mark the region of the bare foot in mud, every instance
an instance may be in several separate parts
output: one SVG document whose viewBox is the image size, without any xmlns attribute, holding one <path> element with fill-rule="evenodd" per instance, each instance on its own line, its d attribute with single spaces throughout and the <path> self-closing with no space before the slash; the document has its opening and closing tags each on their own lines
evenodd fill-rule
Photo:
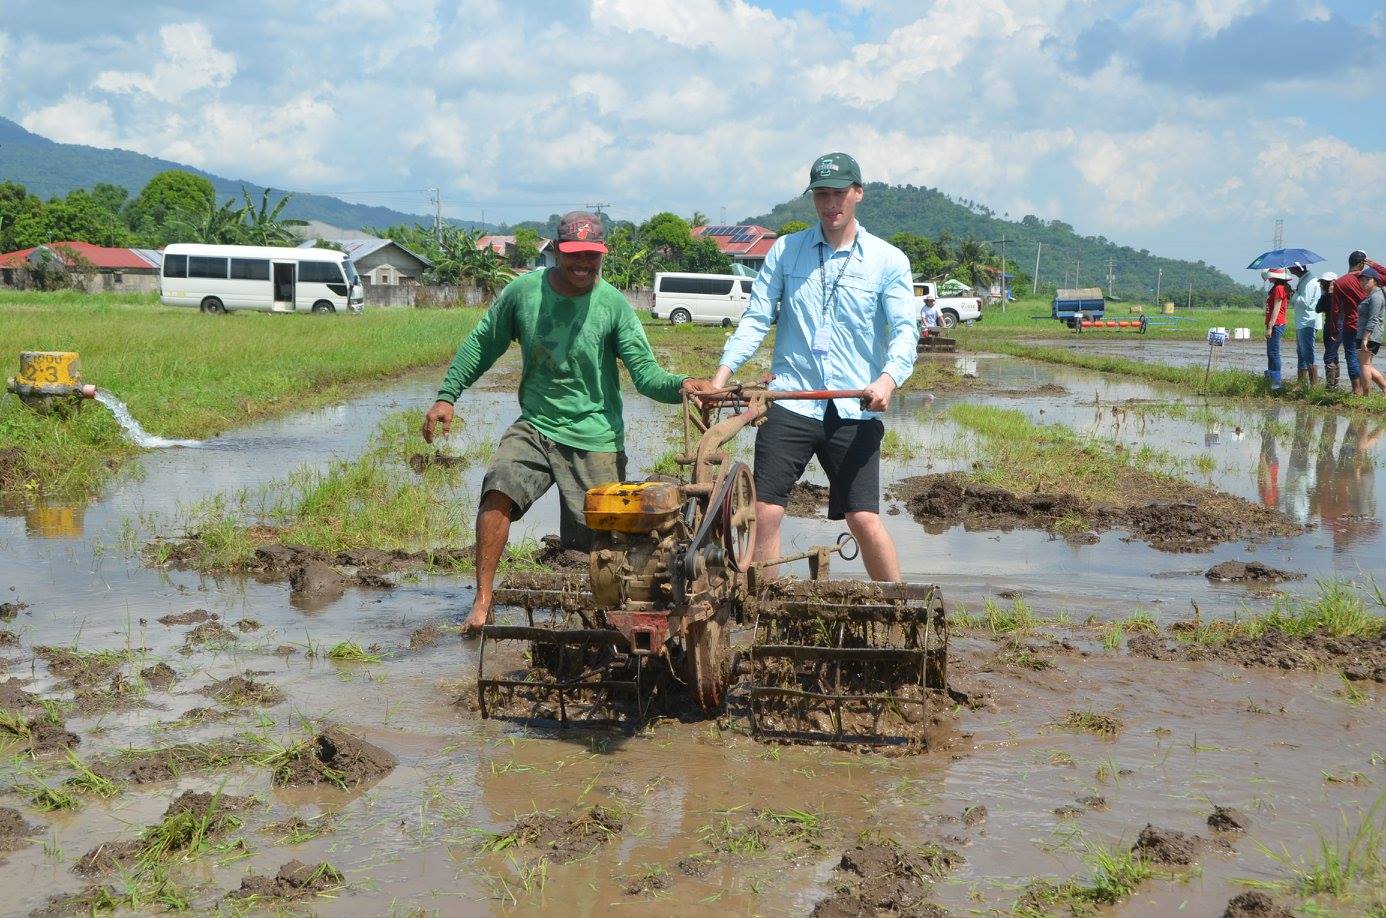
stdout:
<svg viewBox="0 0 1386 918">
<path fill-rule="evenodd" d="M 483 626 L 492 623 L 494 619 L 491 596 L 478 593 L 473 605 L 470 617 L 463 625 L 462 634 L 464 638 L 473 639 L 479 637 Z"/>
</svg>

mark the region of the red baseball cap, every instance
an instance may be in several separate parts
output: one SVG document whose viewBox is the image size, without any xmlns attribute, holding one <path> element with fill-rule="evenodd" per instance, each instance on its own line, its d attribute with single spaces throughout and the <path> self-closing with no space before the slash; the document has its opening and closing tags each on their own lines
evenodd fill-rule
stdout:
<svg viewBox="0 0 1386 918">
<path fill-rule="evenodd" d="M 606 253 L 608 249 L 604 241 L 604 226 L 600 216 L 585 211 L 574 211 L 563 216 L 559 223 L 556 243 L 559 251 L 564 253 L 583 252 L 595 252 Z"/>
</svg>

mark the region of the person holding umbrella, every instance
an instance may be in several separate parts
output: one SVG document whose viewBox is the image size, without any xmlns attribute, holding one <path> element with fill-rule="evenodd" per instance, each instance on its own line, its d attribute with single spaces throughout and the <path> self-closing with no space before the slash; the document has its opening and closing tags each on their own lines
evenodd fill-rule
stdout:
<svg viewBox="0 0 1386 918">
<path fill-rule="evenodd" d="M 1283 268 L 1274 268 L 1262 272 L 1262 277 L 1272 283 L 1267 295 L 1265 319 L 1266 327 L 1266 343 L 1268 366 L 1266 376 L 1272 391 L 1279 391 L 1282 385 L 1281 372 L 1281 344 L 1285 329 L 1290 300 L 1289 282 L 1291 278 L 1290 272 Z"/>
<path fill-rule="evenodd" d="M 1289 267 L 1289 271 L 1297 280 L 1297 285 L 1291 301 L 1294 313 L 1297 361 L 1297 381 L 1302 386 L 1315 386 L 1318 381 L 1318 372 L 1315 363 L 1315 337 L 1318 314 L 1317 308 L 1321 294 L 1321 285 L 1309 273 L 1307 266 L 1299 261 Z"/>
</svg>

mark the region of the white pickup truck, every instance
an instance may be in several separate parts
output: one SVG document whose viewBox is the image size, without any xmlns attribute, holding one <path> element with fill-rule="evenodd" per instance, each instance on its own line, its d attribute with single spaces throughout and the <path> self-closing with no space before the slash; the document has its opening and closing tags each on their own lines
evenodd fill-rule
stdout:
<svg viewBox="0 0 1386 918">
<path fill-rule="evenodd" d="M 961 322 L 980 321 L 982 317 L 981 300 L 976 296 L 958 297 L 939 297 L 934 282 L 915 282 L 913 286 L 915 299 L 918 305 L 921 316 L 927 300 L 933 298 L 940 313 L 939 323 L 945 328 L 952 328 Z"/>
</svg>

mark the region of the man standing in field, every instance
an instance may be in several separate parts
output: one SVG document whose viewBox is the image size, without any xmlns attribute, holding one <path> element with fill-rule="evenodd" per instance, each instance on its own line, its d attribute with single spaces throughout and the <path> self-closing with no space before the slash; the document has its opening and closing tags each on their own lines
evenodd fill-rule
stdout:
<svg viewBox="0 0 1386 918">
<path fill-rule="evenodd" d="M 844 519 L 859 543 L 868 574 L 877 581 L 899 581 L 900 569 L 895 546 L 879 517 L 879 460 L 884 428 L 876 414 L 886 410 L 895 391 L 911 374 L 916 356 L 917 318 L 909 260 L 902 252 L 860 227 L 854 214 L 865 193 L 858 163 L 845 153 L 831 153 L 813 161 L 808 188 L 820 219 L 816 226 L 777 239 L 754 283 L 748 307 L 725 348 L 712 386 L 719 389 L 754 354 L 773 324 L 777 328 L 772 367 L 771 390 L 864 390 L 863 400 L 774 402 L 756 437 L 754 471 L 757 494 L 757 532 L 754 558 L 778 557 L 781 525 L 791 489 L 815 454 L 830 480 L 829 519 Z"/>
<path fill-rule="evenodd" d="M 483 482 L 476 527 L 476 596 L 465 630 L 472 635 L 491 620 L 495 573 L 513 522 L 556 483 L 561 497 L 560 539 L 565 548 L 590 549 L 592 534 L 583 517 L 585 492 L 591 487 L 623 480 L 625 472 L 624 431 L 617 358 L 624 363 L 638 392 L 650 398 L 670 404 L 680 401 L 682 393 L 707 390 L 709 380 L 670 374 L 658 366 L 639 320 L 623 295 L 601 278 L 602 259 L 607 250 L 600 216 L 574 211 L 561 218 L 556 242 L 557 267 L 525 274 L 506 286 L 459 350 L 423 423 L 423 437 L 430 444 L 436 433 L 448 434 L 453 419 L 455 401 L 517 340 L 521 348 L 520 417 L 504 432 Z"/>
<path fill-rule="evenodd" d="M 1325 371 L 1328 389 L 1338 388 L 1338 373 L 1337 352 L 1340 344 L 1343 348 L 1353 392 L 1357 394 L 1366 394 L 1366 385 L 1362 379 L 1358 355 L 1359 339 L 1358 306 L 1366 295 L 1359 278 L 1362 268 L 1369 265 L 1378 272 L 1386 272 L 1386 267 L 1368 259 L 1364 251 L 1356 250 L 1348 256 L 1348 273 L 1337 278 L 1326 318 Z M 1328 340 L 1330 332 L 1335 336 Z"/>
</svg>

